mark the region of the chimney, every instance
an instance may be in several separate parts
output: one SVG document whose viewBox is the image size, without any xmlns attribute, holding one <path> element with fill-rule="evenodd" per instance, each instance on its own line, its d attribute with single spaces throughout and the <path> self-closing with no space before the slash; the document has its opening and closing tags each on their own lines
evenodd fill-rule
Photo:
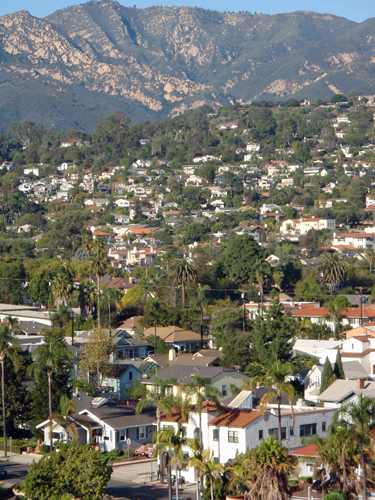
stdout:
<svg viewBox="0 0 375 500">
<path fill-rule="evenodd" d="M 358 378 L 357 381 L 357 390 L 362 389 L 366 388 L 365 387 L 365 379 Z"/>
<path fill-rule="evenodd" d="M 264 386 L 263 382 L 257 382 L 257 388 L 259 388 L 264 387 Z"/>
<path fill-rule="evenodd" d="M 176 352 L 174 348 L 171 348 L 169 351 L 169 361 L 174 361 L 176 358 Z"/>
</svg>

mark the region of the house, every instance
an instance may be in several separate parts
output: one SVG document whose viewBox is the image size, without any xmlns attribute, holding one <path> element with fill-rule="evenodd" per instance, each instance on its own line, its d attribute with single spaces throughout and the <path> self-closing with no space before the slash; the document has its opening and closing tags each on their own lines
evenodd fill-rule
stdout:
<svg viewBox="0 0 375 500">
<path fill-rule="evenodd" d="M 108 199 L 104 198 L 89 198 L 85 200 L 84 203 L 86 206 L 93 205 L 100 207 L 104 206 L 109 205 L 110 201 Z"/>
<path fill-rule="evenodd" d="M 232 369 L 216 366 L 199 366 L 174 364 L 158 370 L 157 377 L 163 380 L 173 377 L 176 379 L 176 383 L 169 386 L 167 392 L 176 396 L 182 396 L 182 386 L 185 384 L 190 383 L 192 375 L 197 374 L 202 377 L 208 377 L 211 381 L 211 385 L 217 389 L 221 394 L 221 399 L 227 398 L 230 394 L 230 388 L 231 384 L 240 387 L 244 380 L 248 380 L 250 378 Z M 149 390 L 153 390 L 154 387 L 153 382 L 156 376 L 156 374 L 149 379 L 142 382 Z"/>
<path fill-rule="evenodd" d="M 28 167 L 23 169 L 24 175 L 33 175 L 37 177 L 39 177 L 41 173 L 41 168 L 37 167 Z"/>
<path fill-rule="evenodd" d="M 128 449 L 127 439 L 131 439 L 131 447 L 136 448 L 143 444 L 152 443 L 152 436 L 156 429 L 154 409 L 149 409 L 143 412 L 139 417 L 135 415 L 135 406 L 118 403 L 101 396 L 94 398 L 88 396 L 82 392 L 76 392 L 72 399 L 77 406 L 77 410 L 68 421 L 75 423 L 78 433 L 78 444 L 88 444 L 93 438 L 102 452 L 108 452 L 117 448 L 124 451 Z M 52 437 L 53 442 L 71 440 L 66 426 L 53 420 Z M 44 431 L 44 444 L 50 445 L 50 421 L 49 419 L 36 426 Z"/>
<path fill-rule="evenodd" d="M 315 364 L 309 371 L 302 380 L 302 384 L 304 385 L 304 395 L 305 399 L 315 402 L 319 402 L 318 398 L 320 393 L 321 382 L 321 378 L 323 370 L 324 364 Z M 368 377 L 368 373 L 366 371 L 358 361 L 345 361 L 345 359 L 343 363 L 342 363 L 345 375 L 345 380 L 357 380 L 358 378 L 362 378 L 366 379 Z M 332 370 L 334 367 L 334 363 L 332 363 Z"/>
<path fill-rule="evenodd" d="M 174 326 L 169 326 L 165 327 L 156 327 L 156 335 L 163 339 L 167 344 L 172 345 L 180 352 L 183 351 L 193 351 L 197 350 L 200 346 L 201 342 L 201 338 L 200 334 Z M 155 334 L 155 329 L 152 327 L 145 329 L 144 334 L 146 339 Z M 205 338 L 203 343 L 207 343 L 207 338 Z"/>
<path fill-rule="evenodd" d="M 117 233 L 108 233 L 101 231 L 93 231 L 92 235 L 93 237 L 93 239 L 101 239 L 108 243 L 112 243 L 115 235 Z"/>
<path fill-rule="evenodd" d="M 114 352 L 111 356 L 111 361 L 120 360 L 130 358 L 146 358 L 150 349 L 152 349 L 151 345 L 144 341 L 133 336 L 127 331 L 123 329 L 118 329 L 114 336 L 114 343 L 115 345 Z"/>
<path fill-rule="evenodd" d="M 141 381 L 143 374 L 140 369 L 132 364 L 120 363 L 112 363 L 105 369 L 105 373 L 101 375 L 101 385 L 104 392 L 112 393 L 115 396 L 120 400 L 126 398 L 126 392 L 135 380 Z"/>
<path fill-rule="evenodd" d="M 332 408 L 337 409 L 343 404 L 347 403 L 352 396 L 355 395 L 361 394 L 364 396 L 374 397 L 375 393 L 375 381 L 367 381 L 363 379 L 351 380 L 350 381 L 346 380 L 338 379 L 325 390 L 318 398 L 326 408 Z"/>
<path fill-rule="evenodd" d="M 114 202 L 114 204 L 118 207 L 124 208 L 122 207 L 128 208 L 131 204 L 129 200 L 123 199 L 119 199 Z"/>
<path fill-rule="evenodd" d="M 359 249 L 373 248 L 375 241 L 375 233 L 364 233 L 354 232 L 352 233 L 334 233 L 332 243 L 333 245 L 337 245 L 350 246 Z"/>
<path fill-rule="evenodd" d="M 309 217 L 311 218 L 289 219 L 283 221 L 280 227 L 280 231 L 282 234 L 286 233 L 290 233 L 297 232 L 303 235 L 307 234 L 311 229 L 320 230 L 325 229 L 334 230 L 336 226 L 335 219 L 322 218 L 316 217 Z"/>
<path fill-rule="evenodd" d="M 291 313 L 294 318 L 309 318 L 313 324 L 324 324 L 334 332 L 334 320 L 332 315 L 327 308 L 321 307 L 304 307 L 291 311 Z M 362 307 L 364 308 L 348 308 L 342 311 L 343 320 L 342 321 L 342 325 L 359 325 L 363 323 L 363 321 L 375 321 L 375 309 L 368 308 Z"/>
</svg>

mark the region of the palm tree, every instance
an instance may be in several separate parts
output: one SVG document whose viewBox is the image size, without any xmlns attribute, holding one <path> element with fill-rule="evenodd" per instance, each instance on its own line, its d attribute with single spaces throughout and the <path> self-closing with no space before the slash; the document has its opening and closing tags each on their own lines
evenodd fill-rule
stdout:
<svg viewBox="0 0 375 500">
<path fill-rule="evenodd" d="M 93 243 L 94 241 L 91 235 L 84 235 L 82 239 L 82 248 L 83 248 L 87 251 L 88 255 L 89 267 L 89 276 L 90 282 L 92 278 L 91 271 L 91 252 L 93 248 Z"/>
<path fill-rule="evenodd" d="M 369 264 L 370 275 L 372 272 L 372 268 L 373 262 L 375 258 L 375 251 L 371 248 L 365 250 L 365 257 Z"/>
<path fill-rule="evenodd" d="M 180 258 L 174 261 L 172 269 L 170 275 L 176 282 L 181 283 L 182 295 L 182 308 L 185 308 L 185 283 L 196 281 L 197 277 L 197 269 L 195 265 L 191 263 L 186 259 Z"/>
<path fill-rule="evenodd" d="M 259 259 L 255 262 L 254 270 L 252 275 L 252 279 L 256 281 L 258 285 L 261 298 L 263 297 L 263 290 L 265 278 L 271 274 L 271 270 L 269 264 L 266 262 Z"/>
<path fill-rule="evenodd" d="M 101 300 L 103 308 L 104 307 L 108 307 L 109 321 L 109 332 L 111 336 L 111 306 L 115 305 L 118 301 L 120 298 L 121 294 L 120 290 L 113 288 L 104 287 L 102 293 Z"/>
<path fill-rule="evenodd" d="M 5 393 L 5 358 L 7 354 L 9 348 L 16 340 L 12 335 L 8 327 L 6 326 L 0 326 L 0 352 L 1 374 L 2 400 L 2 408 L 3 428 L 4 450 L 4 457 L 7 457 L 7 443 L 6 420 L 6 416 Z"/>
<path fill-rule="evenodd" d="M 72 356 L 67 347 L 64 337 L 58 335 L 48 331 L 44 338 L 44 343 L 35 350 L 35 361 L 29 368 L 29 372 L 34 373 L 36 379 L 40 380 L 43 375 L 46 374 L 48 383 L 49 417 L 52 424 L 52 379 L 54 374 L 59 372 L 60 370 L 69 368 Z M 50 440 L 50 450 L 52 453 L 52 433 L 51 431 Z"/>
<path fill-rule="evenodd" d="M 108 264 L 107 257 L 103 249 L 98 247 L 93 250 L 91 258 L 91 264 L 96 276 L 97 282 L 97 308 L 98 328 L 101 329 L 100 305 L 100 277 L 104 275 L 106 269 Z M 98 239 L 94 242 L 99 241 Z"/>
<path fill-rule="evenodd" d="M 342 261 L 337 253 L 327 253 L 324 255 L 323 262 L 318 266 L 318 270 L 321 274 L 321 281 L 327 284 L 329 288 L 332 296 L 333 294 L 333 290 L 345 279 L 347 272 L 347 268 L 345 262 Z"/>
<path fill-rule="evenodd" d="M 363 496 L 364 500 L 367 500 L 367 476 L 365 462 L 365 446 L 370 442 L 371 432 L 371 427 L 373 426 L 375 417 L 375 399 L 365 396 L 361 392 L 355 401 L 347 403 L 337 410 L 334 417 L 333 426 L 341 427 L 348 430 L 352 440 L 358 444 L 360 451 L 362 475 L 363 487 Z"/>
<path fill-rule="evenodd" d="M 251 451 L 250 463 L 251 479 L 252 485 L 249 491 L 244 494 L 246 500 L 289 500 L 290 494 L 288 483 L 288 479 L 291 473 L 298 470 L 296 457 L 289 455 L 287 449 L 272 435 Z"/>
<path fill-rule="evenodd" d="M 247 490 L 250 486 L 251 470 L 249 466 L 249 459 L 245 459 L 243 462 L 239 463 L 238 462 L 233 465 L 227 465 L 225 469 L 225 475 L 229 480 L 228 488 L 231 492 L 233 494 L 237 495 L 242 493 Z"/>
<path fill-rule="evenodd" d="M 92 281 L 88 280 L 81 280 L 79 287 L 79 302 L 81 311 L 81 315 L 87 318 L 88 316 L 93 314 L 93 311 L 97 302 L 97 291 L 95 285 Z"/>
<path fill-rule="evenodd" d="M 324 440 L 315 435 L 309 442 L 317 445 L 317 455 L 315 465 L 315 480 L 313 484 L 314 490 L 324 493 L 331 491 L 342 490 L 345 495 L 350 499 L 356 499 L 363 488 L 361 481 L 357 473 L 357 469 L 361 458 L 358 444 L 353 438 L 346 428 L 332 428 L 328 439 Z"/>
<path fill-rule="evenodd" d="M 65 326 L 71 318 L 71 313 L 69 309 L 66 305 L 60 304 L 57 309 L 57 310 L 52 313 L 50 313 L 50 317 L 52 322 L 52 325 L 61 328 Z"/>
<path fill-rule="evenodd" d="M 161 259 L 164 264 L 165 262 L 166 268 L 167 275 L 168 273 L 169 275 L 171 263 L 172 265 L 176 258 L 176 254 L 172 251 L 170 250 L 166 250 L 163 254 Z"/>
<path fill-rule="evenodd" d="M 209 478 L 210 484 L 211 500 L 214 500 L 213 479 L 221 479 L 223 471 L 223 466 L 215 461 L 213 455 L 213 451 L 209 450 L 203 450 L 200 458 L 193 456 L 190 460 L 190 464 L 198 470 L 200 471 L 202 478 Z"/>
<path fill-rule="evenodd" d="M 8 326 L 7 324 L 10 333 L 13 334 L 13 332 L 16 327 L 20 327 L 19 321 L 18 318 L 14 318 L 10 315 L 6 317 L 6 322 L 7 320 Z"/>
<path fill-rule="evenodd" d="M 334 319 L 334 336 L 335 338 L 341 326 L 341 322 L 346 315 L 347 309 L 350 305 L 349 301 L 343 296 L 336 296 L 332 301 L 332 299 L 327 302 L 326 306 L 328 310 L 329 314 L 326 315 L 326 319 L 330 319 L 332 315 Z"/>
<path fill-rule="evenodd" d="M 71 278 L 67 270 L 63 268 L 63 269 L 58 271 L 53 278 L 51 283 L 51 287 L 55 302 L 56 308 L 61 304 L 66 306 L 69 294 L 72 289 L 72 283 Z"/>
<path fill-rule="evenodd" d="M 164 303 L 157 299 L 151 299 L 146 303 L 145 308 L 146 312 L 150 314 L 153 318 L 154 332 L 154 354 L 157 355 L 157 327 L 159 316 L 163 308 Z"/>
<path fill-rule="evenodd" d="M 197 304 L 200 309 L 201 314 L 200 323 L 201 345 L 201 349 L 203 349 L 203 306 L 206 301 L 206 291 L 207 293 L 211 289 L 209 285 L 206 285 L 202 286 L 198 283 L 197 292 Z"/>
<path fill-rule="evenodd" d="M 221 405 L 219 398 L 221 395 L 219 390 L 212 386 L 210 377 L 203 377 L 198 374 L 193 374 L 191 377 L 191 383 L 183 385 L 183 391 L 185 394 L 185 398 L 194 401 L 195 405 L 195 410 L 199 416 L 199 441 L 201 446 L 203 445 L 202 430 L 202 414 L 204 409 L 205 403 L 212 402 L 216 407 L 217 411 L 220 411 Z"/>
<path fill-rule="evenodd" d="M 176 499 L 179 499 L 178 475 L 178 471 L 184 463 L 184 458 L 182 448 L 188 442 L 182 435 L 182 428 L 180 424 L 176 432 L 173 426 L 169 426 L 166 428 L 155 433 L 153 437 L 154 447 L 153 453 L 154 457 L 162 456 L 166 453 L 167 457 L 167 462 L 169 499 L 171 500 L 171 469 L 173 464 L 175 465 L 176 485 L 175 483 L 176 491 Z"/>
<path fill-rule="evenodd" d="M 52 414 L 52 418 L 56 425 L 60 425 L 66 429 L 67 437 L 67 442 L 69 442 L 69 438 L 73 439 L 78 438 L 78 425 L 82 425 L 86 428 L 90 428 L 90 424 L 87 421 L 81 420 L 77 416 L 71 417 L 77 411 L 77 407 L 75 403 L 66 395 L 62 395 L 59 404 L 60 408 L 60 412 Z"/>
<path fill-rule="evenodd" d="M 263 383 L 265 387 L 274 388 L 276 392 L 269 392 L 264 395 L 260 402 L 260 410 L 265 412 L 269 404 L 276 400 L 278 408 L 278 438 L 280 442 L 282 441 L 281 436 L 281 407 L 280 407 L 283 393 L 285 395 L 290 403 L 292 415 L 292 429 L 294 426 L 294 418 L 293 399 L 295 395 L 293 386 L 285 380 L 286 375 L 290 374 L 293 368 L 291 363 L 283 363 L 280 361 L 275 361 L 264 377 L 254 378 L 254 382 L 260 379 Z"/>
</svg>

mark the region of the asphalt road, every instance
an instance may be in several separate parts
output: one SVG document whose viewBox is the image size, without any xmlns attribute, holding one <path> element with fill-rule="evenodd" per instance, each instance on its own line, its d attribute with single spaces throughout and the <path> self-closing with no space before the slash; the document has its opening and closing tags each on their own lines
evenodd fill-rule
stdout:
<svg viewBox="0 0 375 500">
<path fill-rule="evenodd" d="M 151 463 L 145 463 L 143 464 L 138 464 L 115 467 L 111 478 L 106 488 L 106 493 L 114 496 L 127 498 L 131 500 L 168 500 L 168 492 L 167 488 L 152 485 L 140 484 L 145 481 L 149 481 L 150 477 Z M 7 461 L 0 461 L 0 466 L 8 471 L 8 478 L 1 483 L 7 487 L 11 487 L 15 484 L 24 481 L 30 466 L 28 463 L 21 463 L 17 461 L 17 456 L 13 456 L 11 460 Z M 193 485 L 180 490 L 179 498 L 186 500 L 190 499 L 195 500 L 194 487 Z M 151 468 L 155 470 L 156 464 L 154 461 Z M 175 493 L 173 489 L 173 497 L 175 497 Z"/>
</svg>

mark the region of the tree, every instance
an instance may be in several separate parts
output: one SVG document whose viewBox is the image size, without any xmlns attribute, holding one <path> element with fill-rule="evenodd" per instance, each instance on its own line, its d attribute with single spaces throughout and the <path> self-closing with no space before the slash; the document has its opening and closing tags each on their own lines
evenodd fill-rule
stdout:
<svg viewBox="0 0 375 500">
<path fill-rule="evenodd" d="M 108 262 L 107 257 L 103 249 L 97 246 L 93 251 L 91 257 L 91 262 L 92 268 L 96 276 L 97 284 L 97 308 L 98 328 L 101 329 L 100 312 L 100 277 L 104 275 Z"/>
<path fill-rule="evenodd" d="M 112 471 L 112 467 L 109 463 L 110 457 L 93 448 L 92 443 L 79 446 L 77 440 L 67 444 L 61 443 L 58 450 L 54 450 L 48 457 L 43 457 L 38 461 L 34 461 L 28 473 L 23 490 L 27 499 L 34 500 L 60 500 L 64 498 L 79 498 L 83 500 L 102 500 L 105 487 L 110 478 Z"/>
<path fill-rule="evenodd" d="M 372 272 L 372 268 L 373 262 L 375 258 L 375 251 L 371 248 L 365 250 L 365 256 L 367 261 L 368 261 L 369 265 L 370 275 Z"/>
<path fill-rule="evenodd" d="M 104 287 L 102 291 L 102 295 L 101 300 L 102 304 L 101 305 L 108 308 L 109 322 L 109 326 L 110 336 L 111 334 L 111 307 L 117 303 L 119 301 L 121 294 L 120 290 L 113 288 Z"/>
<path fill-rule="evenodd" d="M 337 350 L 337 352 L 335 364 L 333 372 L 337 379 L 341 379 L 345 380 L 346 379 L 344 371 L 341 357 L 340 350 Z"/>
<path fill-rule="evenodd" d="M 347 269 L 346 264 L 342 261 L 337 253 L 327 253 L 324 255 L 323 262 L 318 266 L 318 270 L 321 274 L 321 280 L 326 283 L 329 288 L 332 296 L 334 290 L 345 278 L 347 273 Z"/>
<path fill-rule="evenodd" d="M 355 400 L 340 407 L 335 414 L 333 422 L 333 426 L 347 430 L 350 437 L 359 447 L 360 451 L 362 476 L 363 494 L 364 500 L 367 500 L 367 472 L 365 462 L 365 446 L 368 445 L 372 436 L 371 431 L 375 416 L 375 399 L 365 396 L 361 392 Z"/>
<path fill-rule="evenodd" d="M 321 394 L 336 380 L 335 375 L 334 375 L 332 370 L 331 363 L 328 357 L 326 357 L 321 378 L 320 394 Z"/>
<path fill-rule="evenodd" d="M 160 300 L 156 299 L 152 299 L 147 302 L 146 303 L 145 308 L 145 312 L 149 314 L 152 319 L 152 321 L 154 328 L 154 354 L 157 355 L 157 327 L 159 318 L 161 313 L 162 313 L 164 304 Z M 145 325 L 150 325 L 145 322 Z"/>
<path fill-rule="evenodd" d="M 52 325 L 56 327 L 63 328 L 68 322 L 71 318 L 72 314 L 68 307 L 66 305 L 60 304 L 57 309 L 57 310 L 52 313 L 50 313 L 50 317 L 52 322 Z"/>
<path fill-rule="evenodd" d="M 281 443 L 276 440 L 275 436 L 271 435 L 259 445 L 251 451 L 251 455 L 250 459 L 252 472 L 251 480 L 252 484 L 250 490 L 244 494 L 245 500 L 289 500 L 290 496 L 288 481 L 290 474 L 298 470 L 297 461 L 296 457 L 289 455 L 287 450 Z"/>
<path fill-rule="evenodd" d="M 34 374 L 37 381 L 41 378 L 42 374 L 46 374 L 48 383 L 49 418 L 51 419 L 53 413 L 52 398 L 52 379 L 55 372 L 70 370 L 72 356 L 68 350 L 64 337 L 51 331 L 45 334 L 44 339 L 44 343 L 35 350 L 35 362 L 30 367 L 30 372 Z M 52 451 L 52 440 L 50 436 L 50 451 Z"/>
<path fill-rule="evenodd" d="M 70 273 L 67 268 L 62 267 L 55 275 L 52 280 L 51 287 L 54 298 L 56 308 L 61 304 L 67 306 L 68 297 L 73 287 L 72 282 L 72 278 Z"/>
<path fill-rule="evenodd" d="M 330 300 L 326 304 L 329 314 L 327 314 L 327 319 L 330 319 L 333 315 L 334 323 L 334 333 L 335 339 L 341 327 L 341 323 L 344 316 L 345 318 L 345 313 L 347 312 L 347 308 L 351 306 L 351 305 L 347 298 L 341 295 L 338 295 Z"/>
<path fill-rule="evenodd" d="M 91 282 L 91 252 L 93 249 L 93 243 L 94 241 L 91 235 L 84 235 L 82 239 L 82 248 L 86 250 L 89 257 L 89 278 Z"/>
<path fill-rule="evenodd" d="M 252 279 L 254 279 L 257 283 L 259 290 L 261 299 L 262 301 L 263 293 L 263 288 L 264 282 L 266 277 L 271 275 L 271 270 L 270 265 L 266 261 L 259 259 L 255 262 L 255 265 L 253 271 Z"/>
<path fill-rule="evenodd" d="M 110 357 L 114 350 L 114 344 L 109 332 L 109 331 L 98 329 L 92 331 L 88 339 L 88 342 L 84 345 L 83 352 L 79 360 L 78 367 L 83 378 L 87 378 L 87 382 L 92 384 L 97 390 L 101 391 L 101 382 L 102 374 L 108 366 L 110 359 Z"/>
<path fill-rule="evenodd" d="M 284 314 L 283 305 L 274 301 L 268 309 L 263 311 L 263 315 L 258 314 L 255 321 L 253 339 L 254 346 L 260 362 L 263 365 L 266 372 L 273 364 L 277 360 L 282 362 L 290 360 L 292 355 L 291 346 L 291 340 L 295 334 L 296 328 L 296 323 L 289 312 Z"/>
<path fill-rule="evenodd" d="M 15 342 L 8 327 L 3 325 L 0 329 L 0 352 L 1 374 L 1 380 L 2 402 L 2 411 L 3 427 L 4 449 L 4 456 L 7 457 L 7 441 L 6 418 L 5 390 L 5 357 L 10 346 L 12 346 L 12 342 Z"/>
<path fill-rule="evenodd" d="M 179 497 L 178 474 L 179 467 L 180 469 L 185 461 L 183 454 L 183 446 L 187 443 L 187 439 L 182 436 L 182 427 L 180 423 L 176 431 L 173 426 L 169 426 L 166 428 L 155 433 L 153 437 L 154 447 L 153 453 L 154 457 L 162 456 L 162 460 L 165 453 L 167 458 L 168 481 L 169 493 L 171 489 L 171 469 L 174 464 L 175 468 L 175 474 L 176 478 L 175 482 L 176 494 L 176 499 L 180 498 Z"/>
<path fill-rule="evenodd" d="M 281 402 L 283 393 L 287 398 L 291 407 L 291 411 L 293 419 L 292 422 L 292 429 L 294 426 L 294 418 L 293 399 L 295 395 L 294 389 L 291 383 L 285 381 L 285 377 L 292 372 L 293 366 L 289 363 L 283 363 L 280 361 L 276 361 L 269 369 L 264 377 L 260 377 L 265 387 L 274 388 L 276 392 L 269 392 L 264 395 L 260 402 L 260 407 L 261 411 L 265 412 L 268 406 L 275 399 L 278 407 L 278 438 L 280 442 L 282 441 L 281 432 Z"/>
<path fill-rule="evenodd" d="M 27 295 L 31 300 L 44 306 L 46 306 L 52 302 L 52 298 L 50 286 L 50 283 L 52 279 L 52 274 L 50 269 L 43 266 L 33 272 L 27 289 Z"/>
<path fill-rule="evenodd" d="M 216 462 L 213 456 L 213 451 L 209 450 L 204 450 L 199 457 L 193 456 L 190 460 L 190 464 L 198 470 L 199 470 L 202 477 L 208 479 L 210 484 L 211 500 L 214 500 L 213 480 L 221 477 L 224 469 L 222 465 Z"/>
<path fill-rule="evenodd" d="M 221 408 L 221 404 L 219 399 L 221 395 L 218 389 L 212 386 L 210 377 L 203 377 L 198 374 L 193 374 L 191 377 L 191 382 L 183 386 L 183 391 L 188 399 L 194 400 L 195 408 L 199 416 L 199 441 L 202 447 L 203 446 L 202 427 L 202 412 L 203 412 L 205 403 L 210 402 L 216 406 L 218 412 Z"/>
<path fill-rule="evenodd" d="M 297 283 L 295 290 L 295 300 L 302 300 L 308 302 L 315 302 L 313 301 L 321 302 L 325 295 L 324 286 L 320 285 L 319 284 L 313 273 L 310 273 L 305 280 Z"/>
<path fill-rule="evenodd" d="M 264 259 L 265 251 L 261 246 L 257 244 L 251 236 L 247 235 L 237 236 L 231 240 L 229 242 L 226 249 L 220 257 L 217 263 L 218 269 L 222 269 L 224 273 L 230 277 L 235 283 L 245 283 L 252 277 L 257 266 L 257 261 Z"/>
<path fill-rule="evenodd" d="M 196 281 L 197 275 L 197 271 L 195 265 L 190 263 L 187 259 L 177 259 L 174 261 L 170 276 L 172 279 L 181 284 L 182 296 L 182 308 L 185 308 L 185 284 L 191 282 Z"/>
<path fill-rule="evenodd" d="M 201 345 L 201 349 L 203 349 L 203 340 L 204 342 L 203 336 L 204 332 L 203 331 L 203 306 L 206 301 L 206 292 L 207 292 L 211 289 L 209 285 L 205 285 L 203 286 L 199 284 L 198 283 L 197 292 L 197 304 L 200 309 L 201 314 L 200 323 Z"/>
<path fill-rule="evenodd" d="M 97 291 L 95 285 L 92 281 L 88 280 L 82 280 L 79 285 L 79 297 L 78 297 L 81 313 L 82 316 L 86 318 L 91 315 L 92 315 L 96 304 L 97 304 Z"/>
<path fill-rule="evenodd" d="M 17 261 L 6 262 L 4 261 L 0 262 L 0 275 L 2 279 L 0 281 L 0 302 L 6 303 L 19 304 L 23 302 L 24 284 L 26 280 L 26 275 L 24 266 L 21 260 L 15 260 Z"/>
</svg>

